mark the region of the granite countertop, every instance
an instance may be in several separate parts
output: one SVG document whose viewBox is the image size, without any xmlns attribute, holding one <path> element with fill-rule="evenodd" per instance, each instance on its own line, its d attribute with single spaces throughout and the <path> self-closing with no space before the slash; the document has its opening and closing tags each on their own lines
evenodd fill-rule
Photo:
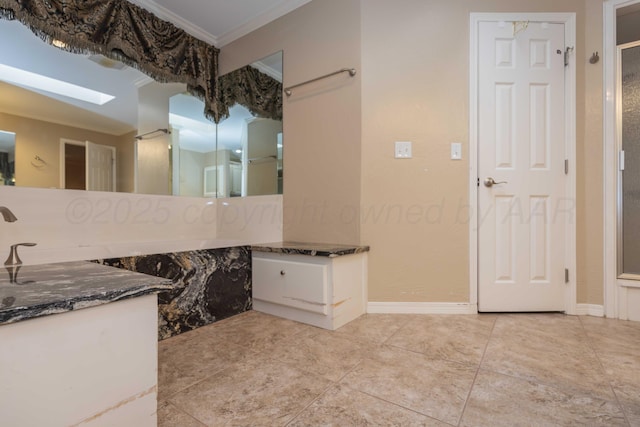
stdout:
<svg viewBox="0 0 640 427">
<path fill-rule="evenodd" d="M 251 246 L 252 251 L 288 254 L 295 254 L 313 256 L 336 257 L 345 255 L 361 253 L 369 251 L 369 246 L 362 246 L 333 244 L 311 243 L 291 242 L 279 242 L 256 245 Z"/>
<path fill-rule="evenodd" d="M 0 325 L 99 305 L 171 289 L 171 280 L 158 278 L 147 275 L 85 261 L 38 265 L 0 268 Z"/>
</svg>

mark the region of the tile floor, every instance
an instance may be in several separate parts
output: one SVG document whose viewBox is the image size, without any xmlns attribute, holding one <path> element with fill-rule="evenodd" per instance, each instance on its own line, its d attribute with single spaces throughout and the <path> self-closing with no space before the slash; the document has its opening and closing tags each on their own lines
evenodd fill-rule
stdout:
<svg viewBox="0 0 640 427">
<path fill-rule="evenodd" d="M 640 323 L 553 314 L 448 315 L 366 315 L 333 332 L 251 311 L 163 341 L 159 345 L 159 384 L 158 425 L 171 427 L 234 426 L 540 426 L 570 425 L 640 426 Z"/>
</svg>

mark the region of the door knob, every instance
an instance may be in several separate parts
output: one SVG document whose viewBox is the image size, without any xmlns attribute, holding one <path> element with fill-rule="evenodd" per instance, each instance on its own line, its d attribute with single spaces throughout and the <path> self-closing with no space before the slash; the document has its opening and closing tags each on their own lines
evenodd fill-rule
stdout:
<svg viewBox="0 0 640 427">
<path fill-rule="evenodd" d="M 487 187 L 491 187 L 496 184 L 505 184 L 508 182 L 504 181 L 497 182 L 491 177 L 487 177 L 484 181 L 484 185 Z"/>
</svg>

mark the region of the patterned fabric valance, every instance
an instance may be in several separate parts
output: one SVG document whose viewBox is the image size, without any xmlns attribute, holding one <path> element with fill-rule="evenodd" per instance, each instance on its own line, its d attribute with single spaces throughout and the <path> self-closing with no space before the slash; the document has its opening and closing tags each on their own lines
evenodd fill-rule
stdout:
<svg viewBox="0 0 640 427">
<path fill-rule="evenodd" d="M 282 83 L 253 67 L 246 66 L 219 77 L 219 96 L 218 111 L 222 120 L 229 116 L 229 108 L 237 103 L 246 107 L 253 115 L 282 121 Z"/>
<path fill-rule="evenodd" d="M 142 8 L 123 0 L 0 0 L 0 17 L 19 20 L 48 43 L 55 39 L 66 44 L 69 51 L 81 53 L 98 53 L 138 69 L 160 82 L 178 82 L 187 84 L 188 91 L 204 101 L 206 116 L 217 123 L 220 119 L 217 98 L 218 49 L 188 34 L 170 23 L 164 21 Z"/>
</svg>

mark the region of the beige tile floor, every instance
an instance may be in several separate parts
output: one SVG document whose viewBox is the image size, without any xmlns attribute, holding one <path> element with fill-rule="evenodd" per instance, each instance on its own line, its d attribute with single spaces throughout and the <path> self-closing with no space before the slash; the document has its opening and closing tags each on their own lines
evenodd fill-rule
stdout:
<svg viewBox="0 0 640 427">
<path fill-rule="evenodd" d="M 640 323 L 553 314 L 448 315 L 366 315 L 333 332 L 251 311 L 163 341 L 159 345 L 158 426 L 182 427 L 201 426 L 545 426 L 567 425 L 640 426 Z"/>
</svg>

